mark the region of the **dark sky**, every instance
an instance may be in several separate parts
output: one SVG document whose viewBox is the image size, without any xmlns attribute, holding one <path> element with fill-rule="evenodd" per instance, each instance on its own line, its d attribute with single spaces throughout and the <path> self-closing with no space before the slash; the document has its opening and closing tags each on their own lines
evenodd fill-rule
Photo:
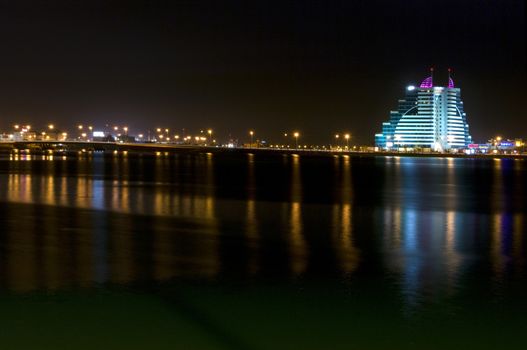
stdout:
<svg viewBox="0 0 527 350">
<path fill-rule="evenodd" d="M 0 126 L 3 130 L 16 121 L 44 125 L 51 121 L 68 126 L 87 121 L 97 125 L 127 123 L 132 130 L 160 126 L 191 130 L 212 127 L 223 137 L 230 133 L 243 139 L 250 128 L 265 138 L 278 140 L 284 131 L 299 130 L 308 142 L 329 142 L 337 131 L 350 130 L 356 142 L 372 144 L 374 134 L 403 95 L 405 85 L 425 79 L 429 66 L 435 66 L 437 84 L 446 81 L 446 68 L 452 67 L 456 84 L 461 88 L 473 136 L 476 141 L 483 141 L 497 133 L 507 136 L 527 138 L 525 4 L 520 0 L 462 0 L 426 1 L 420 0 L 260 1 L 256 0 L 238 1 L 41 1 L 14 0 L 0 2 Z"/>
</svg>

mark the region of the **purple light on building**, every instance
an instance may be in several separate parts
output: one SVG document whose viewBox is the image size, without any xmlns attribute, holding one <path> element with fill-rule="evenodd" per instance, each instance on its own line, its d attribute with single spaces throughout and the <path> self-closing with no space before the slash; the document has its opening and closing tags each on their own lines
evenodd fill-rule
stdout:
<svg viewBox="0 0 527 350">
<path fill-rule="evenodd" d="M 420 88 L 432 88 L 433 86 L 433 79 L 431 75 L 430 77 L 429 77 L 422 81 L 421 85 L 420 83 Z"/>
<path fill-rule="evenodd" d="M 455 86 L 453 81 L 450 77 L 448 83 L 448 88 L 454 88 Z"/>
</svg>

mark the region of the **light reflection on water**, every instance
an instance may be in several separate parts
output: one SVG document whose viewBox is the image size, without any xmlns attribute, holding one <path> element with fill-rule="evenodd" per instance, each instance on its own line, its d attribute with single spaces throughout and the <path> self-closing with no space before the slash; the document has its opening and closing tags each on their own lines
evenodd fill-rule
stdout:
<svg viewBox="0 0 527 350">
<path fill-rule="evenodd" d="M 375 273 L 395 283 L 410 312 L 426 301 L 455 295 L 475 268 L 481 273 L 481 283 L 499 293 L 507 278 L 523 279 L 525 256 L 524 204 L 527 199 L 523 182 L 526 170 L 523 162 L 503 160 L 486 160 L 399 158 L 365 158 L 335 157 L 322 160 L 292 156 L 269 158 L 252 154 L 225 159 L 210 153 L 172 157 L 140 158 L 125 157 L 68 159 L 15 157 L 0 162 L 1 288 L 14 291 L 53 290 L 70 286 L 84 287 L 106 283 L 127 284 L 140 281 L 164 281 L 180 278 L 216 279 L 231 275 L 241 279 L 263 275 L 288 279 L 317 278 L 351 281 L 367 274 L 358 273 L 379 265 Z"/>
<path fill-rule="evenodd" d="M 336 181 L 339 183 L 339 188 L 336 192 L 335 204 L 333 204 L 332 215 L 332 221 L 335 251 L 340 264 L 341 269 L 345 274 L 349 275 L 357 268 L 359 261 L 359 250 L 354 246 L 353 227 L 353 215 L 352 211 L 353 199 L 353 193 L 351 167 L 350 157 L 346 156 L 341 158 L 337 157 L 334 159 L 335 163 L 335 174 L 337 177 Z"/>
<path fill-rule="evenodd" d="M 289 210 L 283 212 L 284 217 L 289 218 L 290 236 L 290 243 L 291 269 L 294 275 L 302 274 L 306 268 L 308 256 L 308 250 L 303 233 L 302 206 L 302 185 L 300 163 L 300 159 L 298 155 L 293 155 L 291 159 L 291 181 L 290 185 L 291 193 Z"/>
<path fill-rule="evenodd" d="M 245 230 L 248 243 L 249 256 L 248 269 L 252 275 L 258 272 L 258 262 L 259 256 L 258 247 L 259 231 L 258 226 L 259 226 L 256 209 L 256 192 L 255 167 L 254 154 L 247 154 L 248 159 L 247 162 L 247 199 L 246 204 L 247 208 L 246 213 L 246 221 Z"/>
</svg>

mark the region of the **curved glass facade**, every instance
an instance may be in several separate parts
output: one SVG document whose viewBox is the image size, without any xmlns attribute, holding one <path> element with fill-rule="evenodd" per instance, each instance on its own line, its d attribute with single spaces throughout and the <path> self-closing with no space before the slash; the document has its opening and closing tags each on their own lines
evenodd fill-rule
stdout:
<svg viewBox="0 0 527 350">
<path fill-rule="evenodd" d="M 447 87 L 433 86 L 432 77 L 427 77 L 419 87 L 407 86 L 405 99 L 399 100 L 399 105 L 397 111 L 391 111 L 389 121 L 382 124 L 382 133 L 375 134 L 375 143 L 378 148 L 389 150 L 395 150 L 401 148 L 427 148 L 441 152 L 451 149 L 464 149 L 472 142 L 466 117 L 460 95 L 460 89 L 455 87 L 451 78 Z"/>
</svg>

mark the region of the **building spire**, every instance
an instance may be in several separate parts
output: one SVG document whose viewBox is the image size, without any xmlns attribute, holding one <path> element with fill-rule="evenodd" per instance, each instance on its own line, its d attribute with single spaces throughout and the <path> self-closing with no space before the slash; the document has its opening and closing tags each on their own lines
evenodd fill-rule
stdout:
<svg viewBox="0 0 527 350">
<path fill-rule="evenodd" d="M 455 87 L 452 77 L 451 79 L 451 75 L 452 69 L 450 68 L 448 68 L 448 88 L 453 88 Z"/>
<path fill-rule="evenodd" d="M 434 68 L 432 66 L 430 69 L 430 76 L 423 80 L 420 86 L 420 88 L 432 88 L 433 86 L 433 72 Z"/>
</svg>

